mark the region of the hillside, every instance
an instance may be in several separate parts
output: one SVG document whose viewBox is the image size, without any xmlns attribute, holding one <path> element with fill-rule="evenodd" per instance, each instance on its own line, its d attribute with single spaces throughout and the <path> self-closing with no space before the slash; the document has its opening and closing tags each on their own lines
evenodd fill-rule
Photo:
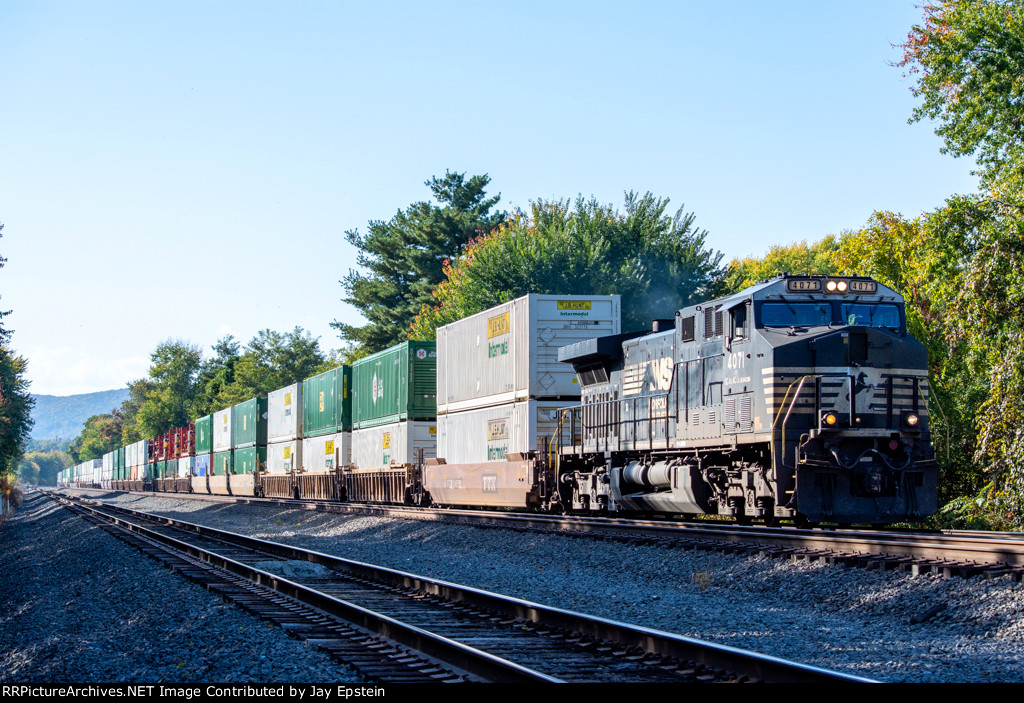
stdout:
<svg viewBox="0 0 1024 703">
<path fill-rule="evenodd" d="M 32 395 L 36 402 L 32 414 L 35 423 L 31 435 L 32 439 L 72 439 L 79 434 L 85 421 L 91 416 L 106 413 L 119 406 L 128 396 L 128 390 L 126 388 L 68 396 Z"/>
</svg>

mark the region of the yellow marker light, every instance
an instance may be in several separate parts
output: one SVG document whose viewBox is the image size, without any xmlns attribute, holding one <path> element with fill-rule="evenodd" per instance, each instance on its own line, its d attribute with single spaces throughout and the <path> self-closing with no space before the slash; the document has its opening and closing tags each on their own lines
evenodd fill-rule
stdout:
<svg viewBox="0 0 1024 703">
<path fill-rule="evenodd" d="M 913 427 L 917 425 L 919 421 L 919 417 L 915 414 L 911 413 L 906 416 L 905 421 L 907 425 Z"/>
<path fill-rule="evenodd" d="M 825 424 L 831 427 L 836 425 L 838 421 L 837 415 L 833 413 L 826 413 L 823 418 Z"/>
<path fill-rule="evenodd" d="M 839 291 L 840 292 L 845 292 L 847 289 L 848 285 L 846 281 L 840 281 L 837 283 L 837 287 Z"/>
</svg>

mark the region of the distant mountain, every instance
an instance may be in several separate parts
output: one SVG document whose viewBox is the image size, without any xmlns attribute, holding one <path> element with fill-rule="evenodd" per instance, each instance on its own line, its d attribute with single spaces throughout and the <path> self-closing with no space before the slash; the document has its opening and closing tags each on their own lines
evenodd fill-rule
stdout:
<svg viewBox="0 0 1024 703">
<path fill-rule="evenodd" d="M 109 413 L 127 399 L 129 391 L 125 388 L 120 389 L 66 396 L 36 395 L 31 396 L 36 400 L 32 413 L 35 424 L 31 433 L 31 439 L 72 439 L 81 432 L 84 422 L 93 415 Z"/>
</svg>

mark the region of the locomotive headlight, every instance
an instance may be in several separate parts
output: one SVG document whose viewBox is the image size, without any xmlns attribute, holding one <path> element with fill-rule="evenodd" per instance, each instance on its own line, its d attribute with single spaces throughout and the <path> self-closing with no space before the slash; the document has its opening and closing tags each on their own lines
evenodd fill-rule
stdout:
<svg viewBox="0 0 1024 703">
<path fill-rule="evenodd" d="M 904 418 L 904 423 L 910 427 L 916 427 L 919 422 L 919 418 L 917 414 L 912 413 L 908 413 Z"/>
<path fill-rule="evenodd" d="M 835 413 L 829 412 L 822 417 L 823 424 L 828 427 L 835 427 L 838 422 L 838 417 Z"/>
<path fill-rule="evenodd" d="M 836 285 L 837 288 L 839 292 L 846 292 L 848 285 L 846 281 L 839 281 Z"/>
<path fill-rule="evenodd" d="M 837 289 L 837 285 L 836 281 L 830 280 L 826 283 L 826 288 L 829 292 L 833 292 Z"/>
</svg>

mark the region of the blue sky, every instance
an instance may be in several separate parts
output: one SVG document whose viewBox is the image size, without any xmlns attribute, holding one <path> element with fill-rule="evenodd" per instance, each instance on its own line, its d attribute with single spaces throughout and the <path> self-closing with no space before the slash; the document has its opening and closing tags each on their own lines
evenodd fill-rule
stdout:
<svg viewBox="0 0 1024 703">
<path fill-rule="evenodd" d="M 906 124 L 915 103 L 894 49 L 921 15 L 913 0 L 801 2 L 217 2 L 60 2 L 5 0 L 0 7 L 0 254 L 9 259 L 0 276 L 0 309 L 12 309 L 13 348 L 27 357 L 35 393 L 67 394 L 116 388 L 146 374 L 151 350 L 164 338 L 183 338 L 206 348 L 227 332 L 246 342 L 262 327 L 284 331 L 301 324 L 330 349 L 339 345 L 330 320 L 359 321 L 338 282 L 356 263 L 343 234 L 429 196 L 423 181 L 449 170 L 488 174 L 505 210 L 542 198 L 589 196 L 620 205 L 624 190 L 650 191 L 694 213 L 711 246 L 729 257 L 763 254 L 771 244 L 814 239 L 863 225 L 875 209 L 916 215 L 939 206 L 950 194 L 976 190 L 970 163 L 942 155 L 932 124 Z"/>
</svg>

